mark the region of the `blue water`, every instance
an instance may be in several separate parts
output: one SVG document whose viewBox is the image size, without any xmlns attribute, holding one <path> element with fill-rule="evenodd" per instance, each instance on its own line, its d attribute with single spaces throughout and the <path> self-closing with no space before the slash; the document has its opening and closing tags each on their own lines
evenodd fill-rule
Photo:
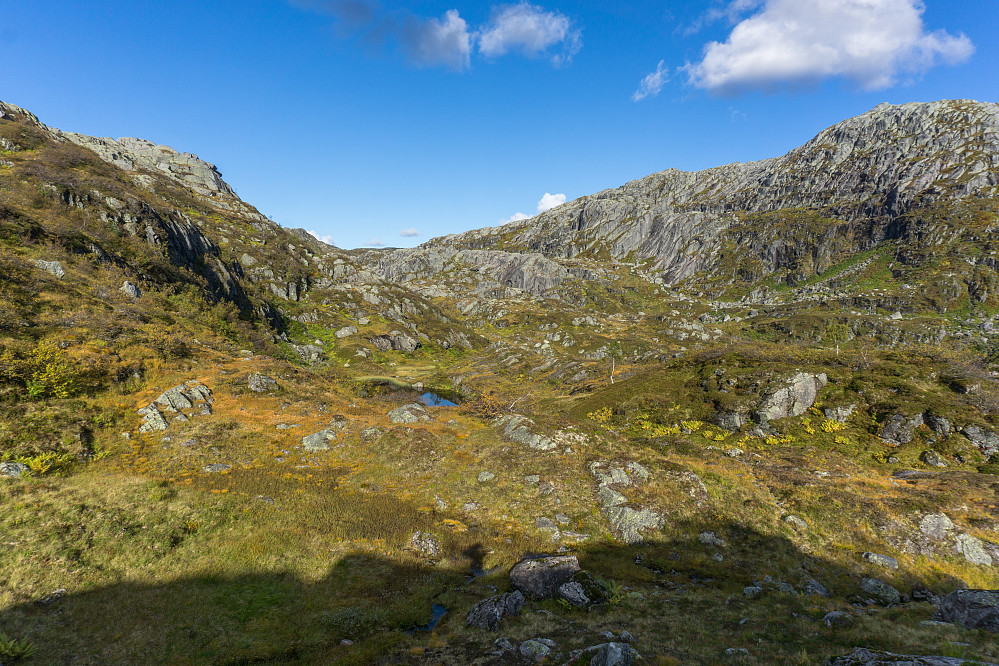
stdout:
<svg viewBox="0 0 999 666">
<path fill-rule="evenodd" d="M 457 406 L 457 403 L 447 399 L 433 392 L 425 392 L 418 397 L 418 401 L 422 404 L 428 406 Z"/>
<path fill-rule="evenodd" d="M 431 620 L 425 625 L 414 627 L 406 630 L 406 633 L 412 635 L 418 631 L 429 632 L 435 628 L 439 622 L 447 613 L 447 609 L 439 604 L 433 604 Z"/>
</svg>

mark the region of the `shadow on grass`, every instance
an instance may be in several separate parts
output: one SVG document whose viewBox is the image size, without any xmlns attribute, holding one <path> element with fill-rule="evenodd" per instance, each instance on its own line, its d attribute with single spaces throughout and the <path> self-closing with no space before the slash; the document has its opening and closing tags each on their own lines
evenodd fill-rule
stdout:
<svg viewBox="0 0 999 666">
<path fill-rule="evenodd" d="M 489 585 L 508 590 L 507 568 L 466 579 L 469 569 L 481 571 L 490 551 L 484 544 L 474 544 L 440 565 L 393 561 L 377 555 L 353 553 L 333 563 L 325 577 L 311 582 L 290 573 L 200 574 L 161 583 L 127 581 L 81 593 L 71 593 L 51 603 L 27 603 L 0 611 L 0 628 L 12 637 L 28 637 L 40 648 L 31 663 L 72 664 L 141 663 L 201 664 L 286 663 L 500 663 L 486 660 L 497 634 L 464 628 L 464 617 L 472 604 L 494 593 Z M 848 653 L 855 646 L 929 653 L 940 645 L 912 628 L 929 615 L 928 605 L 883 611 L 881 622 L 868 621 L 863 613 L 852 627 L 833 631 L 823 625 L 820 618 L 830 610 L 850 610 L 848 603 L 863 595 L 860 586 L 862 576 L 882 577 L 904 593 L 923 585 L 939 595 L 961 586 L 959 581 L 942 577 L 930 580 L 878 567 L 863 560 L 839 564 L 807 554 L 787 538 L 764 534 L 727 521 L 697 521 L 669 527 L 679 537 L 634 545 L 595 542 L 577 551 L 581 566 L 603 580 L 613 580 L 621 596 L 598 612 L 574 610 L 551 601 L 530 603 L 523 617 L 504 620 L 501 632 L 522 641 L 533 634 L 553 637 L 564 651 L 604 642 L 598 632 L 612 626 L 633 632 L 643 653 L 671 658 L 685 664 L 717 663 L 726 647 L 749 648 L 753 655 L 741 663 L 819 663 L 828 655 Z M 436 632 L 449 646 L 428 650 L 418 647 L 432 639 L 406 635 L 405 629 L 425 624 L 436 601 L 450 610 Z M 743 587 L 766 581 L 762 598 L 752 600 L 743 595 Z M 811 580 L 831 591 L 831 598 L 802 594 Z M 778 582 L 793 586 L 799 592 L 779 591 Z M 793 661 L 803 653 L 815 661 Z M 536 613 L 548 609 L 554 617 Z M 340 645 L 345 638 L 357 644 Z M 715 538 L 698 536 L 711 531 Z"/>
</svg>

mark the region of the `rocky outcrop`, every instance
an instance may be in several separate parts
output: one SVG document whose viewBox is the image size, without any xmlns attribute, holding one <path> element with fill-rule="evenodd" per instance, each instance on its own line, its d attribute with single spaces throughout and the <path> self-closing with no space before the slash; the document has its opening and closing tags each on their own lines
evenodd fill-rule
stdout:
<svg viewBox="0 0 999 666">
<path fill-rule="evenodd" d="M 277 381 L 270 377 L 259 373 L 251 373 L 248 377 L 248 387 L 251 391 L 258 392 L 271 392 L 278 389 L 278 385 Z"/>
<path fill-rule="evenodd" d="M 982 629 L 993 632 L 999 632 L 999 590 L 959 590 L 946 595 L 941 599 L 937 610 L 933 617 L 934 620 L 953 623 L 969 629 Z"/>
<path fill-rule="evenodd" d="M 577 558 L 571 554 L 564 556 L 549 556 L 523 560 L 515 565 L 510 572 L 510 581 L 514 587 L 528 597 L 536 599 L 547 599 L 556 597 L 561 586 L 570 581 L 580 568 Z"/>
<path fill-rule="evenodd" d="M 626 496 L 611 486 L 625 487 L 648 479 L 651 473 L 639 463 L 632 462 L 627 465 L 618 465 L 598 461 L 590 464 L 589 468 L 598 483 L 597 492 L 597 499 L 612 526 L 626 543 L 640 543 L 643 539 L 642 530 L 655 529 L 663 527 L 664 519 L 661 514 L 646 507 L 637 510 L 627 505 L 629 501 Z"/>
<path fill-rule="evenodd" d="M 531 448 L 542 451 L 550 451 L 556 448 L 557 444 L 552 438 L 533 432 L 536 425 L 531 419 L 518 415 L 510 415 L 498 418 L 493 424 L 498 428 L 502 428 L 503 437 L 509 441 L 526 445 Z"/>
<path fill-rule="evenodd" d="M 391 350 L 400 351 L 411 353 L 421 346 L 421 342 L 404 333 L 397 331 L 393 331 L 386 335 L 375 336 L 369 339 L 374 346 L 382 352 Z"/>
<path fill-rule="evenodd" d="M 189 380 L 162 393 L 154 401 L 137 411 L 139 415 L 143 417 L 143 422 L 139 429 L 140 432 L 165 431 L 171 423 L 166 419 L 181 423 L 186 422 L 193 418 L 212 414 L 211 405 L 214 401 L 211 390 L 207 386 L 196 380 Z"/>
<path fill-rule="evenodd" d="M 970 663 L 967 659 L 941 656 L 923 656 L 905 655 L 862 648 L 857 648 L 851 654 L 843 656 L 830 658 L 825 662 L 825 666 L 963 666 Z M 993 663 L 974 661 L 975 666 L 998 666 Z"/>
<path fill-rule="evenodd" d="M 403 424 L 411 424 L 421 422 L 428 422 L 433 420 L 432 416 L 424 406 L 417 403 L 411 403 L 395 409 L 388 413 L 388 418 L 392 423 Z"/>
<path fill-rule="evenodd" d="M 765 396 L 760 406 L 753 416 L 758 422 L 763 423 L 773 420 L 802 415 L 813 405 L 820 389 L 824 387 L 828 381 L 825 373 L 814 374 L 799 372 L 787 380 L 785 385 Z"/>
<path fill-rule="evenodd" d="M 573 277 L 594 277 L 588 273 L 581 275 L 578 268 L 574 273 L 556 261 L 539 253 L 523 253 L 476 249 L 455 249 L 441 245 L 372 253 L 362 258 L 373 273 L 386 280 L 396 282 L 425 280 L 446 272 L 474 277 L 479 295 L 495 295 L 510 289 L 541 297 L 550 296 L 564 282 Z M 436 295 L 446 295 L 445 291 Z"/>
<path fill-rule="evenodd" d="M 962 432 L 984 455 L 989 456 L 999 453 L 999 437 L 993 431 L 977 426 L 972 425 L 964 428 Z"/>
<path fill-rule="evenodd" d="M 863 578 L 861 586 L 864 593 L 871 596 L 878 603 L 885 606 L 897 605 L 901 601 L 901 596 L 897 589 L 881 579 L 873 578 Z"/>
<path fill-rule="evenodd" d="M 881 438 L 888 442 L 896 445 L 907 444 L 912 441 L 916 428 L 924 424 L 923 414 L 919 414 L 909 417 L 899 414 L 893 414 L 887 421 L 881 431 Z"/>
<path fill-rule="evenodd" d="M 466 617 L 466 625 L 490 631 L 498 630 L 501 620 L 505 617 L 517 616 L 521 611 L 525 602 L 525 597 L 519 590 L 512 593 L 495 596 L 477 603 L 469 612 Z"/>
<path fill-rule="evenodd" d="M 20 477 L 26 474 L 30 471 L 28 466 L 22 463 L 12 462 L 4 462 L 0 464 L 0 477 L 6 477 L 15 478 Z"/>
</svg>

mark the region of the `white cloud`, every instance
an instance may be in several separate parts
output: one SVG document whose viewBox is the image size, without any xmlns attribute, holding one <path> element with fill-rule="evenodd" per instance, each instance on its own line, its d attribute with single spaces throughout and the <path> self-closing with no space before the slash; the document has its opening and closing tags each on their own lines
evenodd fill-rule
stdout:
<svg viewBox="0 0 999 666">
<path fill-rule="evenodd" d="M 410 228 L 401 231 L 399 235 L 403 237 L 416 237 L 420 235 L 418 230 L 415 228 Z"/>
<path fill-rule="evenodd" d="M 456 70 L 463 70 L 470 65 L 472 37 L 465 20 L 461 18 L 457 10 L 448 10 L 442 19 L 433 18 L 425 20 L 412 18 L 405 23 L 402 29 L 401 38 L 408 54 L 415 63 L 425 66 L 443 65 Z"/>
<path fill-rule="evenodd" d="M 502 225 L 507 224 L 512 222 L 516 222 L 529 219 L 533 216 L 518 212 L 514 214 L 510 218 L 500 219 L 497 224 Z"/>
<path fill-rule="evenodd" d="M 335 245 L 334 241 L 332 236 L 328 235 L 320 235 L 320 233 L 313 230 L 308 230 L 309 234 L 318 240 L 329 245 Z"/>
<path fill-rule="evenodd" d="M 538 201 L 537 208 L 537 212 L 541 213 L 549 210 L 566 202 L 566 194 L 555 194 L 545 193 L 543 197 Z"/>
<path fill-rule="evenodd" d="M 470 67 L 472 53 L 476 46 L 483 55 L 491 58 L 514 52 L 532 56 L 548 55 L 555 66 L 567 65 L 582 47 L 581 31 L 575 27 L 572 20 L 560 12 L 548 11 L 525 0 L 515 5 L 492 5 L 490 22 L 473 30 L 456 9 L 448 10 L 441 18 L 424 18 L 403 7 L 394 7 L 379 0 L 287 0 L 298 7 L 333 16 L 336 35 L 341 39 L 356 39 L 378 48 L 395 45 L 417 66 L 445 66 L 460 72 Z"/>
<path fill-rule="evenodd" d="M 566 202 L 567 198 L 565 194 L 552 194 L 546 192 L 537 203 L 536 209 L 538 214 L 545 212 Z M 501 225 L 524 220 L 530 219 L 534 216 L 518 212 L 512 215 L 511 217 L 499 220 L 498 224 Z"/>
<path fill-rule="evenodd" d="M 548 54 L 553 47 L 561 45 L 561 50 L 551 55 L 552 61 L 556 66 L 567 65 L 582 47 L 581 31 L 574 28 L 572 19 L 558 12 L 549 12 L 538 6 L 525 2 L 514 5 L 505 5 L 493 8 L 490 22 L 478 33 L 478 49 L 486 57 L 498 57 L 510 52 L 520 52 L 529 56 Z"/>
<path fill-rule="evenodd" d="M 656 71 L 645 76 L 640 83 L 638 88 L 632 96 L 633 101 L 637 102 L 649 96 L 657 96 L 669 78 L 668 72 L 665 66 L 665 61 L 661 60 L 658 65 Z"/>
<path fill-rule="evenodd" d="M 737 24 L 725 42 L 711 42 L 706 45 L 703 60 L 685 66 L 692 85 L 712 91 L 730 93 L 754 89 L 773 90 L 781 87 L 809 85 L 830 77 L 842 76 L 869 91 L 894 86 L 901 74 L 922 72 L 934 65 L 938 59 L 951 63 L 965 61 L 974 51 L 974 46 L 964 34 L 954 36 L 944 31 L 926 32 L 922 20 L 925 9 L 922 0 L 767 0 L 761 10 Z M 751 7 L 752 3 L 736 0 L 741 7 Z"/>
<path fill-rule="evenodd" d="M 378 247 L 385 247 L 386 245 L 385 243 L 373 237 L 365 246 Z"/>
</svg>

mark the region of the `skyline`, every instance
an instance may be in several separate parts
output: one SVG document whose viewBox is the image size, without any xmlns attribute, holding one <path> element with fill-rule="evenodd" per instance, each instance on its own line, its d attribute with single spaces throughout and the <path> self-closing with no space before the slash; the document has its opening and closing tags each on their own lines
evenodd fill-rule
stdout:
<svg viewBox="0 0 999 666">
<path fill-rule="evenodd" d="M 368 0 L 266 0 L 248 8 L 232 0 L 205 5 L 184 0 L 167 7 L 110 0 L 94 3 L 40 1 L 27 6 L 7 6 L 0 28 L 0 49 L 7 61 L 0 99 L 24 107 L 59 129 L 101 136 L 139 136 L 213 162 L 241 197 L 284 226 L 305 228 L 341 247 L 416 245 L 432 237 L 527 218 L 554 205 L 669 168 L 692 170 L 782 155 L 830 125 L 882 104 L 961 97 L 996 102 L 997 49 L 992 45 L 999 9 L 983 0 L 958 3 L 909 0 L 822 0 L 805 5 L 791 0 L 735 0 L 731 2 L 638 2 L 595 8 L 581 2 L 517 3 L 409 2 L 393 8 Z"/>
</svg>

